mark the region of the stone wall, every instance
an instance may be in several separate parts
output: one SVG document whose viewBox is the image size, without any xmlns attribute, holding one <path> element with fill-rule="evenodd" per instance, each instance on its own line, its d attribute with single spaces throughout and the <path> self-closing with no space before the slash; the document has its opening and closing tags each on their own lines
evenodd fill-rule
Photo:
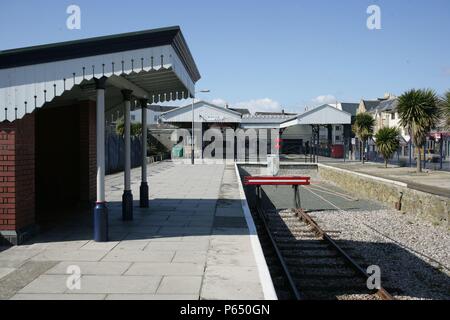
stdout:
<svg viewBox="0 0 450 320">
<path fill-rule="evenodd" d="M 400 193 L 403 193 L 401 211 L 407 214 L 419 215 L 436 224 L 446 225 L 450 228 L 450 198 L 443 197 L 408 188 L 406 184 L 368 176 L 341 169 L 319 164 L 319 172 L 320 178 L 362 198 L 379 201 L 392 208 L 395 208 L 395 203 L 399 201 Z"/>
</svg>

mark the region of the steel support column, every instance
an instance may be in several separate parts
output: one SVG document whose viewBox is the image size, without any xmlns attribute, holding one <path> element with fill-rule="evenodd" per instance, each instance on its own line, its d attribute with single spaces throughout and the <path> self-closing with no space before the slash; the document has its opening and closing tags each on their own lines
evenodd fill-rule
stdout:
<svg viewBox="0 0 450 320">
<path fill-rule="evenodd" d="M 193 166 L 195 162 L 194 148 L 194 132 L 195 124 L 194 126 L 195 120 L 194 114 L 195 116 L 194 109 L 194 97 L 192 97 L 192 106 L 191 110 L 192 120 L 191 137 L 191 163 Z"/>
<path fill-rule="evenodd" d="M 105 198 L 105 100 L 106 76 L 99 79 L 95 79 L 97 92 L 96 111 L 96 148 L 97 176 L 96 185 L 97 189 L 96 204 L 94 210 L 94 240 L 97 242 L 104 242 L 108 241 L 108 211 Z"/>
<path fill-rule="evenodd" d="M 133 196 L 131 190 L 131 178 L 130 174 L 131 168 L 131 146 L 130 123 L 130 118 L 131 98 L 132 90 L 122 90 L 124 101 L 124 146 L 125 144 L 124 157 L 125 162 L 124 169 L 124 192 L 122 198 L 122 219 L 125 221 L 133 220 Z"/>
<path fill-rule="evenodd" d="M 147 179 L 147 100 L 143 99 L 140 100 L 141 108 L 141 113 L 142 119 L 141 117 L 142 129 L 142 150 L 141 175 L 140 196 L 140 208 L 149 208 L 149 193 Z"/>
</svg>

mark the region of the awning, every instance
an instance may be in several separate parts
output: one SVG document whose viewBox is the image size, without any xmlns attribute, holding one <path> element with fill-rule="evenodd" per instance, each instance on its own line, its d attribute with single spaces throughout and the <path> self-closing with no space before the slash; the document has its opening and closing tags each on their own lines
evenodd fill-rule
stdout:
<svg viewBox="0 0 450 320">
<path fill-rule="evenodd" d="M 5 120 L 12 121 L 18 119 L 49 102 L 57 102 L 61 96 L 64 100 L 85 97 L 95 97 L 94 78 L 108 77 L 109 84 L 119 89 L 131 89 L 135 97 L 148 99 L 150 104 L 187 98 L 195 94 L 194 84 L 200 79 L 200 75 L 179 27 L 164 28 L 60 43 L 5 51 L 0 51 L 0 122 Z"/>
<path fill-rule="evenodd" d="M 194 103 L 194 122 L 207 123 L 241 123 L 241 115 L 240 113 L 227 108 L 221 107 L 208 102 L 203 101 L 199 101 Z M 164 123 L 192 123 L 192 105 L 190 104 L 185 106 L 171 110 L 162 114 L 161 118 Z"/>
<path fill-rule="evenodd" d="M 300 114 L 296 117 L 281 124 L 279 128 L 285 128 L 296 125 L 334 125 L 351 124 L 351 114 L 336 108 L 330 105 L 325 104 Z"/>
</svg>

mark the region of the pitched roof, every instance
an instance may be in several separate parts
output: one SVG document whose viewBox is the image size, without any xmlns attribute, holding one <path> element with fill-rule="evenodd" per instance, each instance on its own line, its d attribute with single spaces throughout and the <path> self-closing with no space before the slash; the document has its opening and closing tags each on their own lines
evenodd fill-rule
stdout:
<svg viewBox="0 0 450 320">
<path fill-rule="evenodd" d="M 342 110 L 346 112 L 352 114 L 350 115 L 355 116 L 357 112 L 359 105 L 358 103 L 341 103 Z"/>
<path fill-rule="evenodd" d="M 376 110 L 384 112 L 395 111 L 397 107 L 398 103 L 398 99 L 396 98 L 394 99 L 392 99 L 381 101 L 379 105 Z"/>
<path fill-rule="evenodd" d="M 194 109 L 198 109 L 196 108 L 203 106 L 207 106 L 216 110 L 223 114 L 227 114 L 235 120 L 239 119 L 239 123 L 242 117 L 242 114 L 233 110 L 229 108 L 221 107 L 211 103 L 203 101 L 198 101 L 194 103 Z M 180 114 L 189 113 L 191 113 L 192 104 L 188 104 L 188 105 L 181 107 L 176 108 L 166 112 L 162 113 L 162 118 L 166 120 L 164 121 L 169 121 L 170 117 L 175 117 Z M 191 117 L 190 120 L 188 121 L 191 121 Z"/>
<path fill-rule="evenodd" d="M 245 123 L 281 123 L 291 119 L 295 117 L 297 115 L 287 114 L 257 114 L 253 115 L 244 115 L 242 118 L 242 122 Z"/>
<path fill-rule="evenodd" d="M 227 108 L 231 110 L 232 110 L 241 114 L 241 115 L 250 114 L 249 110 L 245 108 Z"/>
<path fill-rule="evenodd" d="M 179 56 L 188 73 L 194 82 L 200 79 L 200 74 L 184 38 L 178 25 L 170 27 L 118 34 L 50 44 L 7 50 L 0 51 L 0 69 L 16 67 L 44 63 L 112 53 L 128 50 L 132 50 L 165 45 L 171 45 Z M 140 63 L 136 60 L 136 64 Z"/>
<path fill-rule="evenodd" d="M 364 104 L 367 112 L 369 112 L 377 108 L 381 101 L 379 100 L 362 100 L 362 101 Z"/>
<path fill-rule="evenodd" d="M 339 109 L 331 105 L 327 104 L 324 104 L 308 110 L 296 116 L 291 119 L 284 121 L 281 125 L 282 128 L 287 127 L 298 124 L 351 124 L 351 114 L 345 111 Z"/>
<path fill-rule="evenodd" d="M 293 116 L 297 114 L 295 113 L 278 112 L 277 112 L 255 112 L 255 115 L 262 115 L 275 116 L 279 115 L 284 116 L 282 115 Z"/>
</svg>

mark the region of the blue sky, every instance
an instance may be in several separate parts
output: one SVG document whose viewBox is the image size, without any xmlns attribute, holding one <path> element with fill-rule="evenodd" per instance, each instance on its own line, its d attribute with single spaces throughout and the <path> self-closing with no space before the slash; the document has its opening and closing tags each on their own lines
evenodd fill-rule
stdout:
<svg viewBox="0 0 450 320">
<path fill-rule="evenodd" d="M 292 111 L 302 111 L 304 106 L 337 100 L 341 102 L 356 102 L 363 98 L 375 98 L 387 92 L 399 94 L 410 88 L 430 87 L 441 93 L 450 88 L 450 0 L 421 1 L 417 0 L 307 0 L 270 0 L 188 1 L 184 0 L 144 1 L 132 0 L 122 1 L 90 0 L 18 1 L 0 3 L 0 50 L 174 25 L 180 25 L 202 75 L 197 88 L 208 88 L 212 92 L 198 97 L 215 102 L 225 101 L 231 105 L 255 107 L 267 110 L 281 108 Z M 67 30 L 66 25 L 66 9 L 71 3 L 81 7 L 81 30 Z M 367 7 L 374 4 L 381 8 L 381 30 L 370 30 L 366 27 Z"/>
</svg>

